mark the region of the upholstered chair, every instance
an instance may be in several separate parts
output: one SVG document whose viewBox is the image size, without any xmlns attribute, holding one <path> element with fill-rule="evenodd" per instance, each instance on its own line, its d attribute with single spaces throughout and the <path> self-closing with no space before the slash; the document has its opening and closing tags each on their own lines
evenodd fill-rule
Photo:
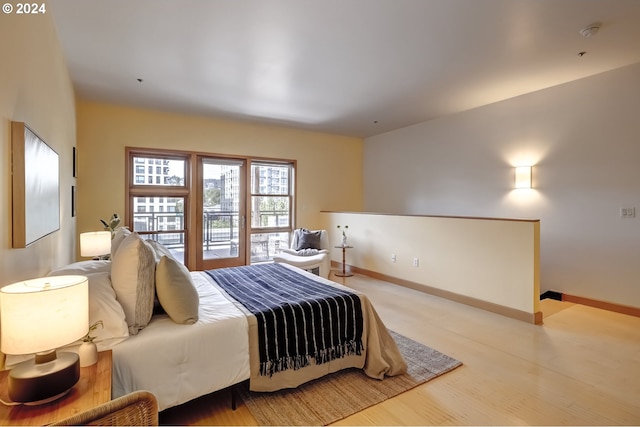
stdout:
<svg viewBox="0 0 640 427">
<path fill-rule="evenodd" d="M 330 268 L 329 242 L 327 230 L 315 230 L 295 229 L 293 235 L 290 248 L 284 249 L 273 257 L 274 262 L 287 264 L 298 267 L 304 270 L 311 271 L 318 269 L 318 275 L 324 278 L 329 278 Z"/>
</svg>

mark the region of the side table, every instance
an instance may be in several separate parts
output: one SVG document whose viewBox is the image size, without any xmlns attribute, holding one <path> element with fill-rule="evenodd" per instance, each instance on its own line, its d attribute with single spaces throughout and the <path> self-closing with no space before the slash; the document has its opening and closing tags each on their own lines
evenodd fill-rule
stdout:
<svg viewBox="0 0 640 427">
<path fill-rule="evenodd" d="M 46 425 L 98 406 L 111 400 L 112 370 L 112 350 L 99 351 L 97 363 L 91 366 L 80 368 L 80 379 L 69 392 L 58 400 L 46 404 L 35 406 L 20 405 L 12 406 L 7 406 L 0 404 L 0 425 Z M 9 401 L 7 388 L 8 370 L 0 371 L 0 395 L 4 401 Z"/>
<path fill-rule="evenodd" d="M 339 246 L 335 246 L 335 248 L 341 248 L 342 250 L 342 271 L 334 274 L 338 277 L 350 277 L 354 275 L 350 272 L 346 272 L 346 249 L 353 248 L 353 246 L 345 245 L 337 245 Z"/>
</svg>

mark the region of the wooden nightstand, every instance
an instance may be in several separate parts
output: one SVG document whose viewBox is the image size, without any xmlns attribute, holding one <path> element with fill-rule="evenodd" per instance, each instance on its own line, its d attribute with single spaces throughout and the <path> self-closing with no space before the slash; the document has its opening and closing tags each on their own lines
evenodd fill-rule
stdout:
<svg viewBox="0 0 640 427">
<path fill-rule="evenodd" d="M 53 402 L 37 406 L 27 406 L 23 405 L 11 406 L 6 406 L 0 403 L 0 425 L 45 425 L 71 416 L 83 411 L 88 410 L 111 400 L 112 358 L 112 350 L 99 352 L 98 362 L 92 366 L 80 368 L 80 379 L 70 392 L 63 397 Z M 4 401 L 9 401 L 7 390 L 7 381 L 8 371 L 0 371 L 0 395 Z"/>
</svg>

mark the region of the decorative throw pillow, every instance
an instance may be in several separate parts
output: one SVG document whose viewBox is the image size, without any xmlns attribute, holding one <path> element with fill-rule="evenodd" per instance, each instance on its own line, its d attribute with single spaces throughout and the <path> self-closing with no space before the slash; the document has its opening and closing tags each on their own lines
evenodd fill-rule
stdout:
<svg viewBox="0 0 640 427">
<path fill-rule="evenodd" d="M 316 249 L 301 249 L 295 252 L 299 256 L 312 256 L 316 255 L 320 253 L 320 250 Z"/>
<path fill-rule="evenodd" d="M 173 255 L 167 247 L 151 239 L 145 241 L 153 248 L 155 257 L 156 267 L 156 278 L 157 276 L 157 270 L 158 264 L 163 256 L 167 256 L 169 258 L 174 259 Z M 156 289 L 156 295 L 154 299 L 154 304 L 153 315 L 160 314 L 167 314 L 164 308 L 159 301 Z"/>
<path fill-rule="evenodd" d="M 128 235 L 132 234 L 128 228 L 124 227 L 118 227 L 114 232 L 112 237 L 111 248 L 111 260 L 114 257 L 120 245 Z"/>
<path fill-rule="evenodd" d="M 298 239 L 298 246 L 295 250 L 310 249 L 320 249 L 320 243 L 321 231 L 311 231 L 302 229 Z"/>
<path fill-rule="evenodd" d="M 130 335 L 135 335 L 149 323 L 153 313 L 155 274 L 155 259 L 153 249 L 136 233 L 130 233 L 120 244 L 112 260 L 112 268 L 111 273 L 112 285 L 117 297 L 118 302 L 122 305 L 125 313 Z"/>
<path fill-rule="evenodd" d="M 170 250 L 165 246 L 156 241 L 149 239 L 145 241 L 151 246 L 154 251 L 155 259 L 155 260 L 157 264 L 160 260 L 162 256 L 166 256 L 170 258 L 174 258 L 173 254 L 171 254 Z"/>
<path fill-rule="evenodd" d="M 191 274 L 187 268 L 181 263 L 173 258 L 162 256 L 156 268 L 156 292 L 161 305 L 169 316 L 175 323 L 182 324 L 193 324 L 198 320 L 199 296 L 191 278 Z"/>
</svg>

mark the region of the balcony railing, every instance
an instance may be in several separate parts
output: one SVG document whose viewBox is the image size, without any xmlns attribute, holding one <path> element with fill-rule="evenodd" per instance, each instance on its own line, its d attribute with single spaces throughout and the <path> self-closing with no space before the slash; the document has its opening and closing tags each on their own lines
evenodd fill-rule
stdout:
<svg viewBox="0 0 640 427">
<path fill-rule="evenodd" d="M 289 224 L 289 210 L 260 210 L 257 215 L 257 219 L 255 211 L 252 213 L 254 221 L 252 223 L 255 228 L 280 227 L 287 227 Z"/>
<path fill-rule="evenodd" d="M 185 235 L 184 214 L 180 212 L 140 212 L 134 214 L 133 230 L 149 237 L 165 246 L 174 254 L 180 254 L 177 258 L 182 259 L 184 255 Z M 204 211 L 203 216 L 203 251 L 222 251 L 231 256 L 236 256 L 239 242 L 240 214 L 236 211 Z M 251 262 L 269 261 L 282 246 L 286 247 L 288 243 L 288 232 L 281 233 L 254 233 L 251 238 Z M 289 211 L 262 211 L 259 215 L 261 223 L 269 224 L 268 227 L 279 226 L 287 226 L 289 222 Z"/>
<path fill-rule="evenodd" d="M 184 235 L 185 231 L 184 226 L 184 215 L 180 212 L 152 212 L 148 213 L 134 213 L 134 219 L 133 230 L 142 234 L 153 234 L 153 239 L 168 247 L 184 247 Z"/>
<path fill-rule="evenodd" d="M 237 250 L 237 242 L 239 234 L 240 216 L 237 211 L 205 211 L 203 214 L 203 242 L 205 250 L 209 250 L 212 245 L 229 244 L 235 241 Z"/>
</svg>

